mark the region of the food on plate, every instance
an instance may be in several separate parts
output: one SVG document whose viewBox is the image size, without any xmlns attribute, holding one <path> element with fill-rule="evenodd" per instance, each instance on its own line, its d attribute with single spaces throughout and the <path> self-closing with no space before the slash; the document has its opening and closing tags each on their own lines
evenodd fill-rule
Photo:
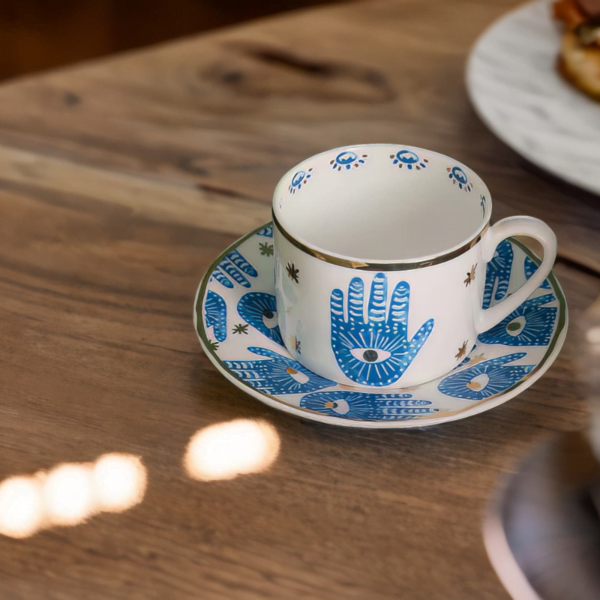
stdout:
<svg viewBox="0 0 600 600">
<path fill-rule="evenodd" d="M 561 74 L 574 85 L 589 95 L 600 101 L 600 0 L 558 0 L 553 4 L 554 17 L 565 24 L 565 31 L 563 35 L 562 44 L 558 61 L 558 68 Z"/>
</svg>

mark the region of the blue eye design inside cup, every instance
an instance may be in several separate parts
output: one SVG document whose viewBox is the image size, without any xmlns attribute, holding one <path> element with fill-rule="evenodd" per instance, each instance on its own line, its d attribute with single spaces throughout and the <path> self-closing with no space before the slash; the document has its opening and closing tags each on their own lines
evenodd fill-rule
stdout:
<svg viewBox="0 0 600 600">
<path fill-rule="evenodd" d="M 415 169 L 419 170 L 427 168 L 427 163 L 430 162 L 426 159 L 422 159 L 414 152 L 407 150 L 401 150 L 394 154 L 390 155 L 390 159 L 392 160 L 392 164 L 397 165 L 400 169 L 405 167 L 409 170 Z"/>
<path fill-rule="evenodd" d="M 458 167 L 454 167 L 452 170 L 452 173 L 455 179 L 460 183 L 464 185 L 468 183 L 468 180 L 466 175 L 462 169 Z"/>
<path fill-rule="evenodd" d="M 349 170 L 353 167 L 357 168 L 366 162 L 367 155 L 365 154 L 359 157 L 358 154 L 352 151 L 345 151 L 340 153 L 332 160 L 330 162 L 332 169 L 339 171 L 345 170 Z"/>
<path fill-rule="evenodd" d="M 288 189 L 289 193 L 294 194 L 298 191 L 305 185 L 306 185 L 312 176 L 312 170 L 314 169 L 310 168 L 306 170 L 300 170 L 296 172 L 293 176 Z"/>
<path fill-rule="evenodd" d="M 469 182 L 468 177 L 464 170 L 461 167 L 456 166 L 452 167 L 448 167 L 447 170 L 448 174 L 448 178 L 452 181 L 454 185 L 458 185 L 459 189 L 471 192 L 473 188 L 473 184 Z"/>
</svg>

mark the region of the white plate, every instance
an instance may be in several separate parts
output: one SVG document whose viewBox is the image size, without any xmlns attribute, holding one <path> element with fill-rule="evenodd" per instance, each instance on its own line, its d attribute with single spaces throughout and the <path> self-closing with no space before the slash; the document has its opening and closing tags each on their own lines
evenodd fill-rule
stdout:
<svg viewBox="0 0 600 600">
<path fill-rule="evenodd" d="M 505 321 L 479 336 L 476 346 L 453 371 L 433 381 L 414 387 L 377 392 L 370 388 L 353 388 L 320 377 L 296 362 L 283 345 L 278 325 L 274 289 L 274 262 L 271 223 L 248 234 L 224 251 L 211 266 L 200 284 L 194 305 L 194 324 L 201 344 L 208 357 L 225 377 L 245 392 L 274 408 L 305 418 L 335 425 L 368 428 L 405 428 L 422 427 L 460 419 L 486 411 L 507 401 L 531 386 L 550 366 L 557 357 L 565 338 L 568 318 L 566 300 L 554 273 Z M 539 260 L 528 248 L 514 240 L 501 242 L 493 260 L 488 264 L 489 290 L 497 290 L 492 305 L 521 286 L 537 268 Z"/>
<path fill-rule="evenodd" d="M 557 72 L 556 63 L 562 36 L 562 25 L 553 21 L 551 1 L 543 0 L 525 5 L 504 16 L 490 27 L 475 44 L 468 62 L 466 80 L 470 98 L 479 116 L 500 139 L 528 160 L 558 177 L 600 195 L 600 103 L 589 98 L 565 81 Z"/>
</svg>

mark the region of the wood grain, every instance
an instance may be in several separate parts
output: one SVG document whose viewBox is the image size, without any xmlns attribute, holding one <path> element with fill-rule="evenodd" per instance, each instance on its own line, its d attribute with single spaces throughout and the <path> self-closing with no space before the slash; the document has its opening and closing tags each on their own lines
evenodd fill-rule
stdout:
<svg viewBox="0 0 600 600">
<path fill-rule="evenodd" d="M 346 143 L 392 141 L 423 146 L 452 155 L 477 170 L 494 194 L 495 219 L 516 213 L 543 217 L 557 232 L 563 260 L 556 267 L 575 321 L 600 292 L 600 199 L 559 183 L 531 168 L 487 131 L 469 107 L 463 83 L 464 60 L 477 34 L 513 2 L 380 0 L 293 13 L 152 49 L 20 81 L 0 88 L 0 478 L 37 472 L 63 462 L 89 461 L 108 451 L 139 454 L 148 470 L 149 488 L 142 504 L 123 514 L 103 514 L 78 527 L 49 529 L 22 541 L 0 537 L 0 595 L 9 598 L 229 598 L 315 598 L 507 599 L 483 550 L 480 519 L 500 473 L 546 432 L 580 429 L 586 421 L 581 354 L 573 334 L 549 374 L 516 399 L 488 413 L 442 427 L 416 431 L 350 431 L 310 423 L 272 411 L 225 382 L 201 352 L 191 322 L 193 296 L 202 273 L 221 250 L 251 228 L 269 220 L 270 194 L 280 176 L 301 158 Z M 280 456 L 269 472 L 204 484 L 187 478 L 181 462 L 190 437 L 204 426 L 241 417 L 267 419 L 282 438 Z"/>
</svg>

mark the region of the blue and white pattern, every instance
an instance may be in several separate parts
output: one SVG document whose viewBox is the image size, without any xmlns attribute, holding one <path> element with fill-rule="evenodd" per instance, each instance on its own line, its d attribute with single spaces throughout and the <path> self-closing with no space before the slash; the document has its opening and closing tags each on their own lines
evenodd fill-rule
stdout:
<svg viewBox="0 0 600 600">
<path fill-rule="evenodd" d="M 526 301 L 500 323 L 477 337 L 480 342 L 488 344 L 500 344 L 512 346 L 545 346 L 550 343 L 557 315 L 557 308 L 544 306 L 556 299 L 552 293 L 534 298 L 530 298 Z"/>
<path fill-rule="evenodd" d="M 250 288 L 251 284 L 248 278 L 255 278 L 259 275 L 256 270 L 242 255 L 238 250 L 234 250 L 225 256 L 225 257 L 213 271 L 210 279 L 214 279 L 227 288 L 234 289 L 234 282 L 245 288 Z"/>
<path fill-rule="evenodd" d="M 328 415 L 349 419 L 376 421 L 384 420 L 389 421 L 409 420 L 414 418 L 433 415 L 436 411 L 433 407 L 431 401 L 414 399 L 410 393 L 383 394 L 375 394 L 337 390 L 311 393 L 303 397 L 300 403 L 301 407 Z"/>
<path fill-rule="evenodd" d="M 306 185 L 311 178 L 313 169 L 311 168 L 304 170 L 300 170 L 293 174 L 288 190 L 291 194 L 295 194 L 298 191 L 305 185 Z"/>
<path fill-rule="evenodd" d="M 360 156 L 356 153 L 352 151 L 343 151 L 336 156 L 330 163 L 332 169 L 339 171 L 346 170 L 350 170 L 354 167 L 357 168 L 364 164 L 365 164 L 368 155 L 364 154 Z"/>
<path fill-rule="evenodd" d="M 507 364 L 525 358 L 526 352 L 515 353 L 481 362 L 464 370 L 450 375 L 442 380 L 438 386 L 439 391 L 449 396 L 470 400 L 483 400 L 502 393 L 506 391 L 530 373 L 536 365 L 511 365 Z"/>
<path fill-rule="evenodd" d="M 510 280 L 514 255 L 512 244 L 508 240 L 504 240 L 497 246 L 494 256 L 487 266 L 483 301 L 482 308 L 490 308 L 492 299 L 497 303 L 507 296 Z"/>
<path fill-rule="evenodd" d="M 462 168 L 457 166 L 447 168 L 448 178 L 452 181 L 454 185 L 458 185 L 459 189 L 471 192 L 473 188 L 473 184 L 468 180 L 468 176 Z"/>
<path fill-rule="evenodd" d="M 471 363 L 476 364 L 483 361 L 483 354 L 477 354 L 474 352 L 478 349 L 476 344 L 471 350 L 470 354 L 463 359 L 460 364 L 453 369 L 453 371 L 456 371 L 462 367 L 466 365 Z"/>
<path fill-rule="evenodd" d="M 247 349 L 255 354 L 268 358 L 262 360 L 224 361 L 225 365 L 238 377 L 255 388 L 269 394 L 301 394 L 336 385 L 336 382 L 321 377 L 304 367 L 296 361 L 265 348 L 251 346 Z"/>
<path fill-rule="evenodd" d="M 337 363 L 345 375 L 356 383 L 372 386 L 381 386 L 393 384 L 400 379 L 428 338 L 434 326 L 434 320 L 430 319 L 422 325 L 412 339 L 408 340 L 407 331 L 410 296 L 410 286 L 405 282 L 399 282 L 393 291 L 389 316 L 387 312 L 387 277 L 382 273 L 377 273 L 373 279 L 368 307 L 368 318 L 364 319 L 364 286 L 362 278 L 356 277 L 351 280 L 348 290 L 348 322 L 344 318 L 344 293 L 338 289 L 333 290 L 330 302 L 332 347 Z"/>
<path fill-rule="evenodd" d="M 402 428 L 421 427 L 465 417 L 498 405 L 531 385 L 552 364 L 564 339 L 567 317 L 564 296 L 553 275 L 525 302 L 501 324 L 480 335 L 475 346 L 472 339 L 465 342 L 464 354 L 459 347 L 458 367 L 436 380 L 402 390 L 405 369 L 422 366 L 414 358 L 424 344 L 436 344 L 432 319 L 408 323 L 411 290 L 406 282 L 393 286 L 389 282 L 389 274 L 361 272 L 348 285 L 330 293 L 331 350 L 340 368 L 338 382 L 324 378 L 298 363 L 310 358 L 311 340 L 297 316 L 286 323 L 286 348 L 283 344 L 283 315 L 277 315 L 273 272 L 278 258 L 263 249 L 262 244 L 272 245 L 272 228 L 271 223 L 224 253 L 203 282 L 194 312 L 196 328 L 209 358 L 242 389 L 274 407 L 314 420 L 340 425 L 375 428 Z M 505 298 L 532 276 L 539 264 L 521 243 L 511 239 L 499 245 L 486 275 L 484 304 L 490 306 Z M 303 292 L 303 278 L 298 285 L 287 275 L 285 263 L 276 269 L 287 298 Z M 386 373 L 394 388 L 381 390 L 379 381 L 371 383 L 376 375 L 386 380 Z M 418 332 L 409 342 L 406 330 Z M 361 388 L 348 387 L 350 383 L 366 386 Z"/>
<path fill-rule="evenodd" d="M 227 308 L 224 299 L 218 294 L 210 290 L 208 290 L 204 306 L 204 316 L 207 329 L 213 328 L 213 334 L 215 339 L 219 342 L 225 341 L 227 334 Z"/>
<path fill-rule="evenodd" d="M 526 257 L 525 260 L 524 266 L 526 279 L 529 280 L 533 274 L 537 271 L 538 265 L 530 257 Z M 550 281 L 547 278 L 539 288 L 546 289 L 551 289 Z"/>
<path fill-rule="evenodd" d="M 283 341 L 279 327 L 278 322 L 276 299 L 275 295 L 262 292 L 250 292 L 243 295 L 238 304 L 237 309 L 240 316 L 248 323 L 272 340 L 283 346 Z"/>
<path fill-rule="evenodd" d="M 273 225 L 269 225 L 258 231 L 256 235 L 260 236 L 265 237 L 273 238 Z"/>
<path fill-rule="evenodd" d="M 400 168 L 405 168 L 409 170 L 419 170 L 427 168 L 428 159 L 421 159 L 415 152 L 406 149 L 398 151 L 396 154 L 389 155 L 393 165 L 396 165 Z"/>
</svg>

